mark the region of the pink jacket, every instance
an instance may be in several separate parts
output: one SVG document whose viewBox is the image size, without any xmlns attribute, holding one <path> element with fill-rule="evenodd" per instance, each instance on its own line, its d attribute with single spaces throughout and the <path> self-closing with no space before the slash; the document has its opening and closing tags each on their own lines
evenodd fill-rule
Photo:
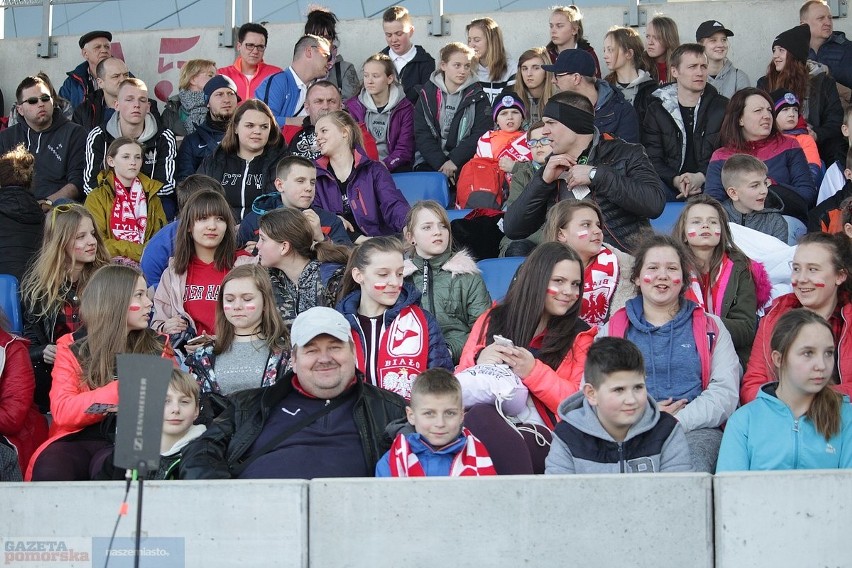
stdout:
<svg viewBox="0 0 852 568">
<path fill-rule="evenodd" d="M 238 90 L 237 94 L 242 101 L 254 98 L 255 89 L 269 76 L 270 76 L 283 70 L 279 67 L 267 64 L 261 61 L 253 78 L 249 81 L 242 71 L 242 60 L 239 56 L 232 65 L 218 69 L 216 73 L 230 77 L 236 85 Z"/>
</svg>

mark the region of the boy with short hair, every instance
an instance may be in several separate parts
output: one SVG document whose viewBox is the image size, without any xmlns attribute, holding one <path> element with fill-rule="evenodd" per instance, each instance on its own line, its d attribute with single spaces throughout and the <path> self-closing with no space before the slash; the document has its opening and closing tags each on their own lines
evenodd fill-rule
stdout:
<svg viewBox="0 0 852 568">
<path fill-rule="evenodd" d="M 389 56 L 393 62 L 398 78 L 404 89 L 407 98 L 411 103 L 416 103 L 419 95 L 420 88 L 427 83 L 436 66 L 434 58 L 420 45 L 413 45 L 411 40 L 414 32 L 411 17 L 407 9 L 401 6 L 392 6 L 384 12 L 382 25 L 387 46 L 380 52 Z"/>
<path fill-rule="evenodd" d="M 587 353 L 583 389 L 560 404 L 558 410 L 561 421 L 556 428 L 547 460 L 545 474 L 628 473 L 684 472 L 692 471 L 690 452 L 682 427 L 672 415 L 659 410 L 657 404 L 647 393 L 645 386 L 645 368 L 642 354 L 634 344 L 622 338 L 606 337 L 595 342 Z"/>
<path fill-rule="evenodd" d="M 842 217 L 843 213 L 843 202 L 852 196 L 852 148 L 851 146 L 846 155 L 845 167 L 842 172 L 845 185 L 833 195 L 821 203 L 809 213 L 808 230 L 812 232 L 820 231 L 830 233 L 836 233 L 845 232 L 845 222 Z M 840 167 L 839 162 L 832 167 Z"/>
<path fill-rule="evenodd" d="M 462 402 L 462 390 L 458 379 L 445 369 L 433 368 L 418 375 L 413 382 L 409 404 L 406 409 L 408 423 L 414 427 L 415 433 L 398 433 L 390 449 L 377 463 L 375 473 L 377 477 L 464 476 L 496 475 L 490 456 L 482 443 L 463 426 L 464 410 Z"/>
<path fill-rule="evenodd" d="M 527 146 L 530 151 L 530 160 L 517 163 L 513 171 L 512 179 L 509 186 L 509 194 L 504 206 L 504 210 L 509 208 L 525 189 L 532 178 L 545 163 L 551 152 L 551 140 L 543 135 L 544 122 L 539 121 L 531 124 L 525 136 Z M 543 233 L 542 227 L 525 239 L 512 240 L 505 236 L 501 239 L 500 248 L 500 256 L 527 256 L 541 241 Z"/>
<path fill-rule="evenodd" d="M 164 410 L 164 419 L 160 450 L 161 456 L 159 468 L 153 479 L 178 479 L 178 468 L 184 447 L 207 431 L 204 424 L 194 424 L 200 413 L 200 388 L 192 374 L 174 368 L 167 392 Z"/>
<path fill-rule="evenodd" d="M 253 202 L 252 209 L 244 218 L 239 227 L 237 238 L 239 248 L 248 246 L 252 251 L 256 242 L 259 228 L 259 218 L 267 212 L 282 207 L 295 208 L 301 210 L 310 223 L 314 233 L 314 240 L 319 241 L 330 239 L 336 244 L 352 246 L 352 242 L 339 218 L 335 214 L 312 205 L 316 191 L 316 168 L 311 161 L 301 156 L 291 155 L 280 159 L 276 167 L 276 176 L 274 183 L 277 191 L 259 196 Z"/>
<path fill-rule="evenodd" d="M 722 206 L 727 213 L 730 221 L 775 237 L 786 244 L 788 240 L 788 224 L 780 213 L 783 205 L 778 197 L 770 191 L 767 177 L 768 169 L 764 162 L 750 155 L 744 154 L 734 154 L 724 163 L 721 173 L 721 181 L 730 199 L 723 201 Z"/>
</svg>

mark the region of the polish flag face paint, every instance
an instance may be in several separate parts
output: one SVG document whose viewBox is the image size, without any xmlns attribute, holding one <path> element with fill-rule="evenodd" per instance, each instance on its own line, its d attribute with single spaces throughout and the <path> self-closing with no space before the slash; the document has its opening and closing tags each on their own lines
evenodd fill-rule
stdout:
<svg viewBox="0 0 852 568">
<path fill-rule="evenodd" d="M 717 228 L 715 229 L 714 230 L 714 235 L 716 236 L 720 236 L 721 234 L 721 229 Z"/>
<path fill-rule="evenodd" d="M 255 304 L 247 304 L 243 307 L 245 307 L 245 310 L 249 312 L 256 311 L 257 307 Z"/>
<path fill-rule="evenodd" d="M 682 283 L 682 279 L 678 278 L 672 278 L 672 280 L 673 284 L 678 285 L 679 285 Z"/>
<path fill-rule="evenodd" d="M 559 294 L 559 290 L 555 287 L 549 286 L 546 291 L 547 294 L 551 296 L 555 296 Z"/>
<path fill-rule="evenodd" d="M 128 307 L 128 311 L 135 312 L 141 311 L 141 306 L 137 305 L 131 305 Z"/>
<path fill-rule="evenodd" d="M 385 282 L 378 282 L 373 285 L 374 289 L 378 291 L 383 291 L 387 288 L 388 284 Z"/>
<path fill-rule="evenodd" d="M 653 281 L 653 277 L 650 275 L 647 274 L 643 276 L 643 281 L 644 283 L 649 284 Z"/>
<path fill-rule="evenodd" d="M 227 312 L 232 310 L 233 309 L 231 305 L 229 304 L 223 304 L 223 311 L 225 311 Z"/>
<path fill-rule="evenodd" d="M 687 236 L 690 237 L 696 237 L 698 233 L 696 229 L 689 229 L 687 232 Z"/>
<path fill-rule="evenodd" d="M 587 230 L 581 230 L 576 233 L 577 238 L 582 239 L 587 239 L 589 236 L 589 231 Z"/>
<path fill-rule="evenodd" d="M 815 288 L 823 288 L 827 285 L 823 282 L 814 282 L 813 284 Z"/>
</svg>

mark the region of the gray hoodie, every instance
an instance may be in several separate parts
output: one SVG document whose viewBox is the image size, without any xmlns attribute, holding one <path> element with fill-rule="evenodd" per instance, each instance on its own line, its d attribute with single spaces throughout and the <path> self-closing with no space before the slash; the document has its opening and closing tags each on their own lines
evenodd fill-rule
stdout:
<svg viewBox="0 0 852 568">
<path fill-rule="evenodd" d="M 558 414 L 561 420 L 555 430 L 549 454 L 546 460 L 545 474 L 636 473 L 679 472 L 693 472 L 690 452 L 684 431 L 676 419 L 669 414 L 660 412 L 655 401 L 649 395 L 646 407 L 641 417 L 629 430 L 623 442 L 616 442 L 603 427 L 595 411 L 582 392 L 577 392 L 558 406 Z"/>
<path fill-rule="evenodd" d="M 472 75 L 452 94 L 449 93 L 444 80 L 444 72 L 439 69 L 432 73 L 430 79 L 441 91 L 443 95 L 441 101 L 440 115 L 441 139 L 441 147 L 445 150 L 449 133 L 456 111 L 461 103 L 464 92 L 467 87 L 477 82 L 477 78 Z M 464 112 L 469 114 L 467 120 L 463 120 L 461 124 L 473 125 L 474 119 L 475 107 L 471 105 L 466 108 Z M 466 134 L 460 127 L 459 134 L 459 138 L 465 138 Z"/>
<path fill-rule="evenodd" d="M 726 212 L 731 222 L 756 230 L 765 234 L 773 236 L 786 243 L 788 239 L 788 225 L 781 213 L 783 209 L 783 204 L 773 192 L 768 192 L 764 209 L 746 214 L 741 213 L 735 209 L 733 202 L 730 198 L 722 202 L 722 207 Z"/>
<path fill-rule="evenodd" d="M 387 103 L 380 113 L 371 95 L 363 88 L 358 97 L 359 102 L 366 108 L 364 122 L 368 130 L 374 137 L 377 147 L 379 157 L 382 161 L 387 157 L 389 153 L 387 136 L 390 119 L 393 109 L 398 105 L 401 100 L 405 99 L 405 93 L 403 88 L 399 83 L 395 83 L 390 86 L 389 98 Z"/>
<path fill-rule="evenodd" d="M 719 73 L 715 76 L 707 76 L 708 83 L 715 87 L 719 94 L 729 99 L 739 90 L 751 86 L 751 81 L 746 73 L 734 67 L 730 60 L 726 59 Z"/>
<path fill-rule="evenodd" d="M 616 83 L 613 86 L 619 90 L 627 101 L 635 106 L 634 101 L 641 85 L 647 82 L 653 82 L 654 80 L 647 71 L 641 69 L 637 70 L 638 75 L 636 79 L 635 79 L 626 86 Z"/>
</svg>

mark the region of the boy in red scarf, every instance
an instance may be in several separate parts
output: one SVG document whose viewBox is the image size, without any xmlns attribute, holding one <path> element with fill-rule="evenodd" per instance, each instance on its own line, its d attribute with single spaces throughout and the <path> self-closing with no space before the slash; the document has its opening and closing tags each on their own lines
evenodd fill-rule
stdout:
<svg viewBox="0 0 852 568">
<path fill-rule="evenodd" d="M 414 427 L 415 433 L 398 433 L 390 449 L 376 464 L 376 477 L 466 476 L 497 475 L 485 446 L 463 426 L 464 409 L 462 403 L 462 389 L 459 382 L 448 370 L 434 367 L 418 375 L 412 386 L 410 403 L 406 410 L 408 423 Z"/>
</svg>

